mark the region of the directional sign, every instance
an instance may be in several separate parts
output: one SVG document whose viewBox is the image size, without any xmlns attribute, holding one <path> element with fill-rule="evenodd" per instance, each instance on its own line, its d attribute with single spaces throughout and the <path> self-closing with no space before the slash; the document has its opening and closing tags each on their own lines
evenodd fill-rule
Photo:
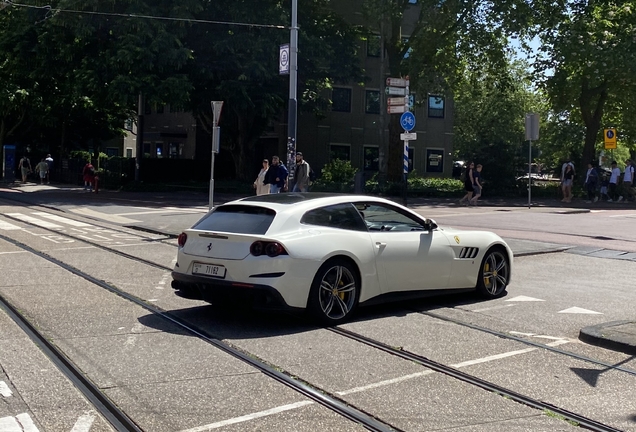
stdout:
<svg viewBox="0 0 636 432">
<path fill-rule="evenodd" d="M 604 129 L 604 139 L 605 149 L 615 149 L 617 148 L 617 144 L 616 131 L 613 127 L 608 129 Z"/>
<path fill-rule="evenodd" d="M 385 92 L 387 95 L 406 96 L 407 92 L 406 88 L 400 87 L 385 87 Z"/>
<path fill-rule="evenodd" d="M 388 107 L 387 105 L 387 113 L 392 114 L 400 113 L 404 113 L 407 111 L 407 107 L 404 105 L 392 105 L 394 106 L 389 105 Z"/>
<path fill-rule="evenodd" d="M 408 132 L 414 129 L 416 121 L 414 116 L 412 112 L 407 111 L 402 114 L 402 115 L 400 119 L 400 123 L 403 129 Z"/>
<path fill-rule="evenodd" d="M 387 100 L 387 104 L 390 105 L 407 105 L 408 103 L 408 98 L 406 97 L 398 97 L 396 98 L 388 98 Z"/>
<path fill-rule="evenodd" d="M 405 87 L 409 86 L 409 80 L 401 78 L 387 78 L 386 81 L 386 85 L 388 86 L 401 87 Z"/>
<path fill-rule="evenodd" d="M 417 138 L 417 133 L 401 133 L 400 136 L 400 140 L 407 141 L 415 141 Z"/>
</svg>

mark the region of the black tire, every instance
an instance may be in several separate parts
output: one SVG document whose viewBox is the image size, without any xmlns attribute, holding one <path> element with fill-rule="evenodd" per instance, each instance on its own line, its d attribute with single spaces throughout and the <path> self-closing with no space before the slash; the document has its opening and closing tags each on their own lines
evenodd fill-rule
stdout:
<svg viewBox="0 0 636 432">
<path fill-rule="evenodd" d="M 500 247 L 492 247 L 485 255 L 480 267 L 478 276 L 477 289 L 478 293 L 482 296 L 489 299 L 497 298 L 503 295 L 506 291 L 510 275 L 510 262 L 506 250 Z"/>
<path fill-rule="evenodd" d="M 328 261 L 319 268 L 312 282 L 308 302 L 308 310 L 321 324 L 330 326 L 339 324 L 349 319 L 357 307 L 360 294 L 360 280 L 357 269 L 351 262 L 340 258 L 335 258 Z"/>
</svg>

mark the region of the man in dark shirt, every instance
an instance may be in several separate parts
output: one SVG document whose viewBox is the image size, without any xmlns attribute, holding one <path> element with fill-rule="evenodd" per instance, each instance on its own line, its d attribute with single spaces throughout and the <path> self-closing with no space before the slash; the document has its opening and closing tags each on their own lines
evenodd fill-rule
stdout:
<svg viewBox="0 0 636 432">
<path fill-rule="evenodd" d="M 473 205 L 476 205 L 477 201 L 481 195 L 482 191 L 481 177 L 482 165 L 478 164 L 473 174 L 473 191 L 474 197 L 468 202 Z"/>
<path fill-rule="evenodd" d="M 282 164 L 281 164 L 278 156 L 272 156 L 272 164 L 268 170 L 265 176 L 264 184 L 270 184 L 270 194 L 274 193 L 278 193 L 285 187 L 287 183 L 288 171 L 286 167 Z"/>
</svg>

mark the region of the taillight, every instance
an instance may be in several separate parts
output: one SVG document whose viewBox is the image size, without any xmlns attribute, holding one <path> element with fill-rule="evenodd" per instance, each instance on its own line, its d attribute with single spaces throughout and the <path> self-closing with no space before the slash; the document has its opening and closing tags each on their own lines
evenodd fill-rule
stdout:
<svg viewBox="0 0 636 432">
<path fill-rule="evenodd" d="M 187 234 L 184 232 L 182 232 L 178 237 L 178 244 L 181 248 L 185 246 L 187 239 Z"/>
<path fill-rule="evenodd" d="M 287 252 L 282 245 L 276 242 L 271 242 L 255 241 L 250 247 L 250 253 L 255 256 L 260 256 L 264 254 L 270 257 L 275 257 L 281 255 L 287 255 Z"/>
</svg>

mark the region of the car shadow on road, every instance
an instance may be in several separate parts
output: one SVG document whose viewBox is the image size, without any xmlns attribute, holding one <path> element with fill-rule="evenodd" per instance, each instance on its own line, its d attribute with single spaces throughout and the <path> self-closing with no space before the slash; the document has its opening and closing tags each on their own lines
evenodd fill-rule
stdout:
<svg viewBox="0 0 636 432">
<path fill-rule="evenodd" d="M 303 333 L 317 330 L 321 327 L 305 313 L 299 312 L 280 312 L 255 310 L 248 308 L 206 305 L 189 308 L 167 311 L 168 315 L 202 333 L 211 338 L 222 340 L 259 339 Z M 352 318 L 353 322 L 371 321 L 389 317 L 403 317 L 418 311 L 430 311 L 443 308 L 449 308 L 483 302 L 482 298 L 471 292 L 458 294 L 448 294 L 414 300 L 392 302 L 359 308 Z M 168 319 L 164 320 L 157 319 L 156 315 L 150 314 L 139 318 L 140 323 L 148 327 L 164 332 L 184 334 L 184 329 L 176 325 Z"/>
</svg>

